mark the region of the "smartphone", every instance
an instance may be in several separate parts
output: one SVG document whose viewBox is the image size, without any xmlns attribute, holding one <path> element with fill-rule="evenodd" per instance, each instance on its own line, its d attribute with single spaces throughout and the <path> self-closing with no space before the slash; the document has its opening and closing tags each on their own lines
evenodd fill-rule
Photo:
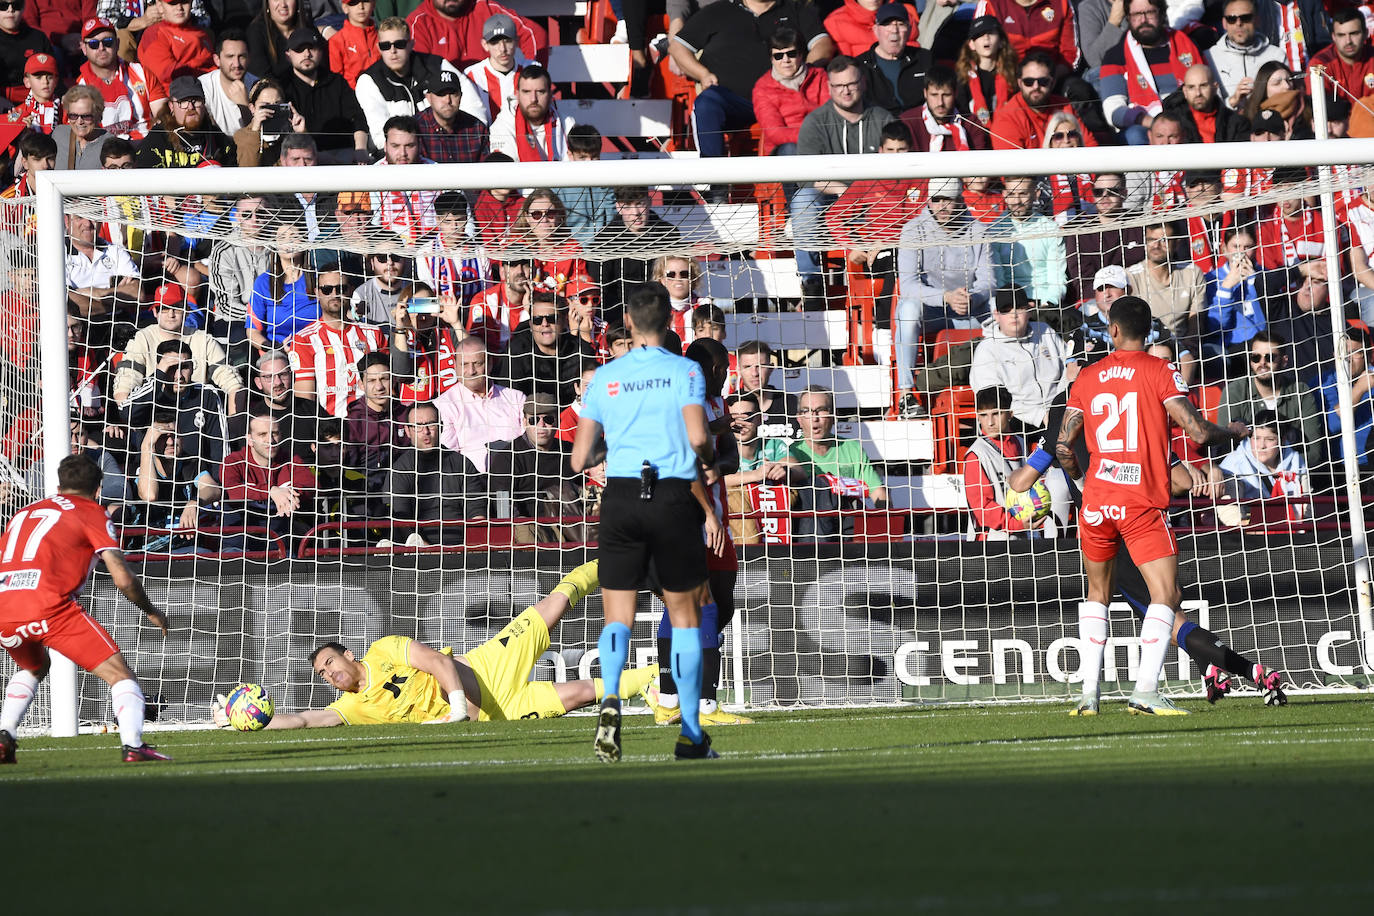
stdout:
<svg viewBox="0 0 1374 916">
<path fill-rule="evenodd" d="M 261 133 L 269 135 L 283 135 L 291 132 L 291 107 L 289 103 L 277 103 L 269 106 L 273 113 L 264 121 L 261 127 Z"/>
<path fill-rule="evenodd" d="M 412 298 L 407 305 L 407 313 L 413 315 L 437 315 L 440 310 L 439 298 L 431 297 L 420 297 L 418 298 Z"/>
</svg>

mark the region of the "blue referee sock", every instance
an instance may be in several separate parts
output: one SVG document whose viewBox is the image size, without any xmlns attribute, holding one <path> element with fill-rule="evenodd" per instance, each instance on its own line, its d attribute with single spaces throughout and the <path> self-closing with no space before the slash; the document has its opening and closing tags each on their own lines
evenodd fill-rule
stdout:
<svg viewBox="0 0 1374 916">
<path fill-rule="evenodd" d="M 713 601 L 701 606 L 700 613 L 700 636 L 702 648 L 707 649 L 719 648 L 720 644 L 719 609 L 718 605 Z"/>
<path fill-rule="evenodd" d="M 681 713 L 681 733 L 694 743 L 702 741 L 702 732 L 699 721 L 699 705 L 701 689 L 702 658 L 701 633 L 697 628 L 674 628 L 672 630 L 672 648 L 671 667 L 680 697 L 679 706 Z"/>
<path fill-rule="evenodd" d="M 628 661 L 631 631 L 629 627 L 622 623 L 615 622 L 604 625 L 598 641 L 599 657 L 605 695 L 620 697 L 621 675 Z"/>
</svg>

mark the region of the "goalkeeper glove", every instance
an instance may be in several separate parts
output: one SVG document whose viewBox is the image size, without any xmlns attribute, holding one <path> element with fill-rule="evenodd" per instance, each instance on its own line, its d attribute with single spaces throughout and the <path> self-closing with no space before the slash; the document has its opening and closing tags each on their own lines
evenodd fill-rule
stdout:
<svg viewBox="0 0 1374 916">
<path fill-rule="evenodd" d="M 228 717 L 226 705 L 227 703 L 227 696 L 217 693 L 211 705 L 212 713 L 212 718 L 216 727 L 221 728 L 230 728 L 231 724 Z"/>
</svg>

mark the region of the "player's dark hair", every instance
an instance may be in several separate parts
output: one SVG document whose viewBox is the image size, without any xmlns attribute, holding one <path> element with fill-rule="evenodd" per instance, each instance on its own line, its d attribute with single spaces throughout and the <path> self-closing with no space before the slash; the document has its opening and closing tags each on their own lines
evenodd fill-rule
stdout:
<svg viewBox="0 0 1374 916">
<path fill-rule="evenodd" d="M 975 407 L 976 411 L 991 410 L 1012 410 L 1012 396 L 1008 389 L 998 384 L 980 389 L 975 395 Z"/>
<path fill-rule="evenodd" d="M 1366 30 L 1365 21 L 1363 14 L 1358 6 L 1350 6 L 1341 9 L 1331 14 L 1332 28 L 1336 25 L 1354 21 L 1359 23 L 1364 31 Z"/>
<path fill-rule="evenodd" d="M 465 195 L 458 191 L 445 191 L 436 198 L 434 207 L 437 218 L 448 215 L 455 215 L 465 220 L 468 215 L 468 205 Z"/>
<path fill-rule="evenodd" d="M 103 479 L 103 473 L 98 465 L 84 454 L 75 454 L 64 458 L 58 465 L 59 490 L 85 494 L 98 493 Z"/>
<path fill-rule="evenodd" d="M 390 367 L 390 359 L 387 353 L 374 351 L 366 354 L 357 361 L 357 370 L 360 377 L 370 368 L 378 365 Z"/>
<path fill-rule="evenodd" d="M 189 343 L 182 339 L 165 340 L 156 347 L 156 355 L 159 359 L 167 354 L 177 352 L 188 358 L 194 358 L 193 352 Z"/>
<path fill-rule="evenodd" d="M 942 65 L 936 65 L 927 70 L 925 76 L 925 86 L 954 90 L 957 86 L 957 77 L 953 69 Z"/>
<path fill-rule="evenodd" d="M 602 148 L 603 138 L 598 129 L 590 124 L 577 124 L 567 131 L 567 151 L 588 155 L 599 154 Z"/>
<path fill-rule="evenodd" d="M 337 641 L 330 641 L 320 646 L 311 652 L 308 657 L 308 661 L 313 666 L 318 656 L 323 652 L 327 650 L 332 650 L 341 655 L 350 650 Z"/>
<path fill-rule="evenodd" d="M 1115 300 L 1111 306 L 1109 324 L 1117 326 L 1127 340 L 1141 342 L 1146 340 L 1151 330 L 1152 314 L 1148 302 L 1138 296 L 1126 295 Z"/>
<path fill-rule="evenodd" d="M 671 301 L 669 293 L 661 283 L 651 282 L 639 286 L 630 294 L 625 310 L 628 316 L 633 319 L 634 326 L 643 335 L 656 336 L 663 335 L 668 329 L 671 310 Z"/>
</svg>

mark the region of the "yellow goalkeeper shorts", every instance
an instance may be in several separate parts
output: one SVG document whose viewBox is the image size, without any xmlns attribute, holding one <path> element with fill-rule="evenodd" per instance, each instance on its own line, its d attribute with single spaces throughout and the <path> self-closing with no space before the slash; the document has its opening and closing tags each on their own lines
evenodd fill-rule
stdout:
<svg viewBox="0 0 1374 916">
<path fill-rule="evenodd" d="M 531 682 L 529 678 L 537 661 L 549 649 L 550 637 L 546 624 L 534 608 L 527 608 L 497 635 L 465 656 L 477 679 L 482 692 L 479 721 L 530 718 L 550 718 L 564 715 L 566 710 L 553 683 L 542 681 Z"/>
</svg>

